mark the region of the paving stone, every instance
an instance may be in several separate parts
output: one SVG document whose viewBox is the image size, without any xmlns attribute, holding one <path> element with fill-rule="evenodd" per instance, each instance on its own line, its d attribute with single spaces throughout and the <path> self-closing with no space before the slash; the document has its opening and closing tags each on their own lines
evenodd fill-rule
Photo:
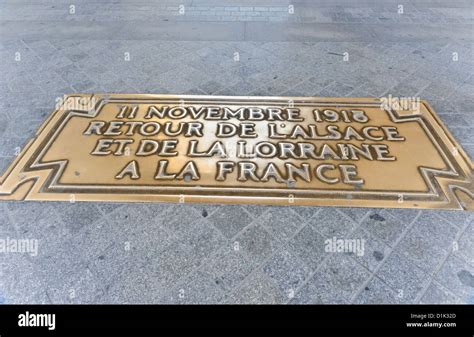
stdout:
<svg viewBox="0 0 474 337">
<path fill-rule="evenodd" d="M 224 298 L 224 292 L 220 289 L 219 285 L 215 283 L 215 281 L 208 277 L 208 275 L 199 271 L 196 271 L 186 278 L 172 290 L 170 294 L 164 296 L 160 302 L 165 303 L 201 304 L 209 304 L 221 302 Z"/>
<path fill-rule="evenodd" d="M 473 136 L 470 128 L 460 127 L 451 127 L 450 130 L 455 138 L 459 140 L 461 144 L 474 144 L 474 136 Z"/>
<path fill-rule="evenodd" d="M 207 218 L 208 217 L 217 210 L 221 208 L 221 205 L 205 204 L 195 204 L 191 206 L 200 213 L 203 218 Z"/>
<path fill-rule="evenodd" d="M 424 286 L 429 280 L 427 274 L 423 272 L 423 270 L 419 268 L 406 258 L 394 252 L 388 258 L 376 273 L 377 276 L 394 290 L 399 298 L 401 303 L 414 303 L 417 296 L 422 290 Z"/>
<path fill-rule="evenodd" d="M 292 210 L 302 217 L 305 220 L 309 219 L 320 211 L 321 211 L 321 208 L 312 206 L 300 206 L 296 207 L 292 207 Z"/>
<path fill-rule="evenodd" d="M 95 223 L 88 225 L 82 228 L 76 233 L 73 235 L 68 237 L 67 246 L 72 250 L 79 252 L 85 261 L 89 261 L 97 258 L 105 251 L 115 244 L 124 244 L 129 238 L 126 232 L 121 230 L 106 220 L 103 219 Z"/>
<path fill-rule="evenodd" d="M 36 118 L 40 116 L 35 116 L 32 119 L 29 115 L 27 120 L 24 119 L 22 120 L 15 118 L 10 121 L 8 127 L 6 128 L 6 132 L 5 137 L 15 137 L 22 138 L 26 136 L 31 137 L 35 134 L 37 130 L 40 126 L 43 121 Z"/>
<path fill-rule="evenodd" d="M 352 221 L 348 218 L 342 214 L 335 208 L 324 208 L 321 212 L 309 219 L 308 223 L 310 224 L 327 239 L 335 237 L 343 237 L 352 231 L 356 227 L 356 223 Z"/>
<path fill-rule="evenodd" d="M 435 279 L 452 293 L 460 298 L 463 303 L 474 303 L 473 293 L 474 283 L 474 268 L 459 258 L 452 255 L 450 255 L 439 272 L 436 274 Z"/>
<path fill-rule="evenodd" d="M 105 214 L 108 214 L 117 209 L 121 207 L 123 205 L 120 203 L 97 203 L 97 207 Z"/>
<path fill-rule="evenodd" d="M 462 228 L 464 224 L 468 222 L 470 219 L 474 219 L 474 217 L 471 212 L 460 212 L 448 211 L 444 211 L 440 210 L 442 211 L 436 211 L 436 214 L 445 220 L 459 228 Z M 431 214 L 435 213 L 435 211 L 426 211 L 423 213 L 427 213 L 429 212 Z"/>
<path fill-rule="evenodd" d="M 155 222 L 169 231 L 173 233 L 188 233 L 193 232 L 196 227 L 197 223 L 204 219 L 198 212 L 195 207 L 189 204 L 172 204 L 167 207 L 162 213 L 157 215 L 153 214 L 153 218 L 152 222 Z M 146 211 L 149 211 L 148 207 Z"/>
<path fill-rule="evenodd" d="M 362 222 L 361 221 L 365 216 L 368 212 L 368 209 L 366 208 L 349 208 L 343 207 L 345 208 L 340 208 L 341 213 L 342 212 L 351 218 L 354 222 L 358 223 Z"/>
<path fill-rule="evenodd" d="M 466 145 L 463 147 L 465 151 L 471 160 L 471 162 L 474 157 L 474 144 L 472 145 Z"/>
<path fill-rule="evenodd" d="M 43 40 L 39 40 L 35 41 L 28 41 L 27 44 L 35 53 L 41 57 L 45 57 L 45 58 L 49 57 L 54 54 L 58 51 L 49 41 Z"/>
<path fill-rule="evenodd" d="M 254 215 L 254 217 L 258 217 L 259 216 L 266 211 L 272 207 L 267 206 L 253 205 L 243 205 L 242 207 L 246 210 L 252 215 Z"/>
<path fill-rule="evenodd" d="M 323 261 L 327 254 L 325 251 L 325 241 L 326 239 L 317 232 L 310 226 L 306 225 L 296 236 L 292 238 L 288 244 L 288 249 L 292 252 L 302 260 L 308 266 L 313 270 Z"/>
<path fill-rule="evenodd" d="M 152 256 L 148 264 L 146 264 L 146 269 L 153 275 L 159 278 L 159 284 L 165 287 L 171 287 L 177 280 L 191 272 L 198 267 L 224 244 L 225 240 L 205 219 L 196 224 L 196 230 L 189 233 L 183 233 L 163 249 Z"/>
<path fill-rule="evenodd" d="M 47 293 L 52 303 L 57 304 L 84 303 L 82 304 L 92 303 L 96 303 L 96 299 L 104 294 L 102 287 L 103 286 L 99 279 L 94 276 L 89 269 L 85 269 L 58 279 L 52 277 L 48 279 Z"/>
<path fill-rule="evenodd" d="M 15 230 L 10 220 L 6 204 L 1 202 L 0 207 L 0 235 L 9 234 L 14 232 Z"/>
<path fill-rule="evenodd" d="M 356 291 L 370 275 L 369 271 L 344 254 L 334 253 L 338 255 L 331 256 L 311 278 L 296 294 L 290 303 L 301 303 L 299 304 L 320 303 L 324 304 L 331 303 L 349 303 L 351 298 Z"/>
<path fill-rule="evenodd" d="M 252 272 L 255 266 L 251 261 L 240 252 L 240 246 L 230 242 L 208 260 L 210 261 L 199 270 L 205 274 L 217 285 L 224 291 L 231 291 Z"/>
<path fill-rule="evenodd" d="M 469 118 L 470 117 L 466 117 L 462 114 L 438 114 L 438 115 L 444 123 L 449 125 L 452 126 L 466 126 L 471 124 L 472 123 Z"/>
<path fill-rule="evenodd" d="M 282 250 L 270 258 L 270 259 L 263 267 L 263 272 L 271 278 L 279 287 L 282 292 L 287 295 L 290 300 L 293 297 L 297 289 L 309 275 L 310 269 L 303 263 L 292 253 L 287 250 Z"/>
<path fill-rule="evenodd" d="M 101 220 L 102 214 L 98 209 L 96 205 L 91 203 L 84 203 L 77 202 L 73 203 L 60 203 L 56 204 L 56 208 L 59 215 L 65 224 L 69 224 L 68 228 L 71 232 L 75 232 L 84 226 L 92 224 Z"/>
<path fill-rule="evenodd" d="M 254 222 L 262 225 L 276 238 L 282 241 L 286 241 L 292 237 L 303 225 L 303 219 L 297 214 L 289 207 L 279 207 L 274 209 L 271 211 L 267 212 L 260 216 Z"/>
<path fill-rule="evenodd" d="M 457 247 L 453 245 L 453 251 L 454 255 L 460 257 L 470 264 L 474 266 L 474 221 L 471 222 L 466 229 L 457 243 Z"/>
<path fill-rule="evenodd" d="M 10 137 L 6 138 L 2 138 L 0 141 L 0 156 L 5 157 L 10 157 L 15 156 L 19 154 L 25 142 L 25 137 Z"/>
<path fill-rule="evenodd" d="M 351 253 L 350 255 L 357 261 L 370 271 L 374 272 L 376 269 L 382 262 L 390 253 L 391 251 L 390 247 L 381 241 L 381 240 L 365 231 L 363 228 L 359 228 L 350 236 L 354 239 L 363 241 L 364 245 L 363 254 Z"/>
<path fill-rule="evenodd" d="M 373 277 L 370 281 L 363 289 L 354 300 L 353 304 L 399 304 L 400 302 L 399 294 L 398 294 L 381 280 L 377 277 Z"/>
<path fill-rule="evenodd" d="M 123 230 L 114 223 L 107 221 L 85 228 L 70 245 L 83 256 L 91 269 L 105 284 L 110 285 L 115 277 L 124 270 L 129 269 L 131 265 L 144 265 L 147 263 L 175 240 L 174 236 L 166 231 L 163 227 L 157 226 L 147 226 L 135 231 L 131 231 Z"/>
<path fill-rule="evenodd" d="M 38 276 L 43 279 L 60 278 L 75 274 L 77 270 L 81 270 L 85 268 L 87 264 L 88 255 L 83 254 L 83 253 L 87 246 L 83 244 L 78 247 L 82 248 L 76 250 L 77 246 L 71 244 L 71 238 L 68 236 L 59 236 L 55 233 L 52 234 L 38 240 L 38 255 L 31 259 L 38 268 L 37 271 Z M 96 249 L 99 247 L 93 247 Z"/>
<path fill-rule="evenodd" d="M 257 264 L 261 263 L 272 254 L 276 251 L 278 243 L 276 239 L 262 226 L 257 224 L 253 224 L 245 229 L 240 235 L 235 238 L 235 242 L 239 245 L 241 251 L 252 263 Z"/>
<path fill-rule="evenodd" d="M 379 238 L 386 244 L 392 247 L 403 232 L 409 225 L 410 223 L 392 216 L 385 210 L 372 210 L 364 219 L 361 224 L 361 227 L 368 231 L 371 234 Z"/>
<path fill-rule="evenodd" d="M 109 304 L 146 304 L 159 303 L 159 301 L 169 289 L 162 287 L 161 282 L 156 282 L 156 277 L 148 272 L 148 270 L 142 266 L 132 266 L 132 267 L 118 276 L 113 283 L 105 286 L 105 294 L 97 300 L 98 303 Z"/>
<path fill-rule="evenodd" d="M 316 95 L 378 97 L 392 92 L 427 99 L 468 153 L 473 153 L 471 112 L 473 108 L 472 46 L 462 27 L 471 24 L 468 1 L 453 5 L 416 1 L 405 16 L 397 15 L 383 3 L 372 4 L 375 8 L 362 8 L 358 5 L 342 10 L 337 4 L 325 4 L 322 11 L 315 2 L 289 16 L 286 5 L 260 6 L 241 12 L 239 6 L 211 6 L 205 1 L 194 4 L 186 0 L 186 15 L 179 15 L 177 1 L 171 0 L 157 10 L 137 11 L 137 3 L 117 7 L 114 16 L 106 15 L 105 4 L 83 4 L 76 15 L 38 12 L 34 4 L 11 5 L 0 43 L 0 114 L 5 121 L 0 128 L 0 170 L 10 164 L 17 150 L 23 146 L 49 114 L 56 98 L 74 91 L 168 93 L 235 95 Z M 17 303 L 67 302 L 63 295 L 72 283 L 81 293 L 75 302 L 120 303 L 200 302 L 249 303 L 285 303 L 290 300 L 285 292 L 288 282 L 298 284 L 307 269 L 326 268 L 327 275 L 318 274 L 318 282 L 328 289 L 304 283 L 293 299 L 295 303 L 318 302 L 347 302 L 356 295 L 355 303 L 411 303 L 421 296 L 421 302 L 444 303 L 473 303 L 469 282 L 473 257 L 472 212 L 455 212 L 435 210 L 293 207 L 286 208 L 251 205 L 105 204 L 14 202 L 0 204 L 0 235 L 39 239 L 38 256 L 17 256 L 6 264 L 9 275 L 0 279 L 0 302 Z M 357 266 L 355 274 L 347 276 L 348 283 L 363 286 L 361 270 L 379 271 L 366 286 L 370 289 L 348 295 L 350 287 L 321 264 L 325 257 L 346 259 Z M 366 239 L 364 255 L 325 253 L 325 238 L 334 236 Z M 132 20 L 153 21 L 158 29 L 165 18 L 174 28 L 156 36 L 149 27 L 144 35 L 140 25 L 132 25 Z M 175 298 L 174 288 L 181 285 L 197 297 Z M 438 281 L 431 282 L 429 278 L 450 251 L 451 255 L 437 275 Z M 465 232 L 451 248 L 452 235 L 465 228 Z M 98 21 L 102 24 L 93 40 L 89 33 Z M 400 25 L 416 23 L 407 33 L 399 32 Z M 341 29 L 335 35 L 328 24 L 334 23 Z M 14 61 L 15 51 L 21 51 L 22 62 Z M 292 34 L 287 35 L 286 22 L 292 22 Z M 344 51 L 349 52 L 349 62 L 341 60 Z M 118 24 L 125 28 L 119 31 L 109 29 Z M 458 52 L 459 61 L 453 62 L 453 51 Z M 267 30 L 265 21 L 277 21 Z M 124 52 L 130 52 L 130 62 L 124 59 Z M 321 28 L 320 34 L 314 34 L 314 27 Z M 348 235 L 359 223 L 362 227 Z M 239 53 L 239 62 L 234 60 L 235 52 Z M 393 248 L 397 257 L 388 256 Z M 398 288 L 405 291 L 399 299 Z M 154 35 L 153 39 L 139 40 Z"/>
<path fill-rule="evenodd" d="M 138 231 L 143 229 L 144 227 L 156 225 L 158 226 L 160 223 L 160 217 L 153 213 L 150 209 L 148 205 L 142 204 L 136 204 L 124 203 L 121 207 L 117 208 L 108 215 L 107 218 L 110 222 L 110 223 L 115 225 L 117 229 L 119 229 L 125 233 L 129 233 Z"/>
<path fill-rule="evenodd" d="M 414 221 L 416 217 L 420 217 L 420 213 L 421 213 L 421 217 L 424 217 L 424 213 L 416 209 L 385 209 L 385 211 L 393 217 L 396 218 L 402 222 L 406 224 L 410 224 Z"/>
<path fill-rule="evenodd" d="M 224 236 L 228 238 L 232 238 L 244 228 L 251 223 L 253 219 L 251 217 L 242 207 L 238 206 L 225 206 L 220 209 L 220 212 L 215 212 L 209 217 L 209 221 L 217 228 L 221 231 Z"/>
<path fill-rule="evenodd" d="M 432 282 L 421 299 L 420 304 L 462 304 L 462 302 L 459 298 L 452 294 L 446 289 L 442 286 L 436 283 Z"/>
<path fill-rule="evenodd" d="M 0 156 L 0 175 L 3 175 L 6 171 L 12 162 L 13 162 L 14 158 L 13 156 L 8 156 L 6 157 Z"/>
<path fill-rule="evenodd" d="M 2 253 L 0 256 L 0 294 L 1 302 L 7 304 L 47 304 L 49 301 L 44 290 L 45 284 L 42 279 L 38 276 L 37 269 L 34 263 L 27 258 L 23 253 Z"/>
<path fill-rule="evenodd" d="M 285 303 L 288 298 L 282 293 L 277 285 L 267 276 L 261 272 L 256 272 L 251 274 L 233 294 L 229 300 L 228 298 L 228 303 L 243 304 L 278 304 Z"/>
<path fill-rule="evenodd" d="M 131 266 L 141 266 L 144 262 L 141 256 L 136 262 L 132 259 L 137 256 L 130 253 L 129 254 L 127 241 L 115 242 L 99 249 L 95 246 L 91 246 L 92 250 L 86 258 L 85 265 L 86 263 L 89 269 L 97 276 L 106 288 L 116 281 L 119 275 L 123 274 L 123 270 L 129 270 Z"/>
<path fill-rule="evenodd" d="M 416 265 L 427 273 L 431 273 L 448 254 L 453 248 L 458 228 L 446 222 L 436 215 L 431 213 L 431 216 L 418 218 L 397 247 L 396 251 L 412 261 Z"/>
<path fill-rule="evenodd" d="M 26 203 L 8 202 L 6 206 L 9 212 L 14 225 L 19 235 L 23 237 L 33 238 L 42 241 L 51 238 L 61 238 L 67 235 L 68 231 L 62 224 L 61 220 L 57 214 L 53 203 L 39 202 L 30 202 Z"/>
</svg>

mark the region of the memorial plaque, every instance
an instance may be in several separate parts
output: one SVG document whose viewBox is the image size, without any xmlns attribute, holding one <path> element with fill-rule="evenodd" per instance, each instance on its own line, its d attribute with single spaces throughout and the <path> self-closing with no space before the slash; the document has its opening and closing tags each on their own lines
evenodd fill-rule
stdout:
<svg viewBox="0 0 474 337">
<path fill-rule="evenodd" d="M 114 95 L 69 95 L 58 103 L 56 109 L 29 143 L 24 148 L 0 179 L 0 199 L 20 200 L 179 202 L 254 203 L 260 204 L 291 205 L 464 209 L 473 209 L 473 163 L 425 101 L 403 103 L 394 99 L 372 99 L 289 97 L 239 97 L 144 95 Z"/>
</svg>

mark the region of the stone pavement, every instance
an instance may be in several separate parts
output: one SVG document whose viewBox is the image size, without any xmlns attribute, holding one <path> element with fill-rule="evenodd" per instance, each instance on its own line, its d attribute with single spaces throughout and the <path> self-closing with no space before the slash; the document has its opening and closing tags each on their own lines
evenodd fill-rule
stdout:
<svg viewBox="0 0 474 337">
<path fill-rule="evenodd" d="M 474 101 L 472 1 L 419 1 L 277 0 L 86 1 L 66 1 L 0 0 L 0 167 L 3 171 L 52 110 L 56 99 L 71 92 L 159 93 L 229 95 L 339 96 L 356 97 L 405 96 L 427 99 L 470 156 L 474 158 Z M 0 205 L 0 239 L 38 239 L 38 256 L 16 253 L 0 253 L 0 302 L 7 303 L 474 303 L 474 214 L 466 212 L 347 208 L 238 206 L 187 204 L 148 204 L 4 202 Z M 333 238 L 366 240 L 363 254 L 326 252 L 324 241 Z"/>
</svg>

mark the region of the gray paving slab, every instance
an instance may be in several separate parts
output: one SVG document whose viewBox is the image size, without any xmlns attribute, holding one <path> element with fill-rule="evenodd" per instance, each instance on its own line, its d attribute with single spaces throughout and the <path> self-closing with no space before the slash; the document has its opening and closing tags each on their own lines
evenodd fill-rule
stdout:
<svg viewBox="0 0 474 337">
<path fill-rule="evenodd" d="M 451 293 L 445 288 L 437 283 L 432 282 L 426 291 L 425 295 L 422 298 L 420 302 L 422 304 L 462 304 L 463 302 L 456 296 Z"/>
<path fill-rule="evenodd" d="M 181 304 L 208 304 L 219 303 L 223 301 L 226 294 L 215 281 L 206 274 L 198 270 L 194 272 L 183 280 L 160 300 L 160 302 L 174 304 L 178 303 Z"/>
<path fill-rule="evenodd" d="M 289 298 L 284 294 L 273 280 L 261 271 L 255 271 L 241 283 L 240 287 L 233 292 L 226 301 L 226 303 L 249 304 L 274 304 L 285 303 Z"/>
<path fill-rule="evenodd" d="M 350 238 L 360 240 L 364 242 L 364 249 L 362 254 L 352 253 L 352 257 L 358 261 L 362 265 L 369 270 L 373 272 L 378 269 L 383 262 L 386 257 L 391 253 L 392 249 L 380 239 L 377 238 L 362 228 L 359 228 L 350 235 Z"/>
<path fill-rule="evenodd" d="M 288 245 L 288 249 L 296 255 L 308 266 L 313 270 L 317 268 L 324 259 L 326 255 L 324 247 L 324 243 L 327 238 L 325 238 L 320 234 L 310 225 L 306 225 L 289 241 Z"/>
<path fill-rule="evenodd" d="M 413 225 L 398 245 L 395 250 L 409 259 L 422 270 L 429 272 L 437 267 L 449 253 L 453 250 L 453 246 L 457 236 L 459 229 L 453 225 L 438 220 L 435 213 L 430 217 L 420 217 Z"/>
<path fill-rule="evenodd" d="M 244 229 L 235 239 L 235 244 L 239 246 L 242 252 L 252 263 L 259 264 L 263 263 L 268 258 L 276 251 L 279 244 L 278 240 L 271 235 L 267 229 L 258 223 L 254 223 Z"/>
<path fill-rule="evenodd" d="M 324 208 L 317 214 L 308 220 L 308 223 L 326 238 L 326 239 L 336 237 L 343 237 L 345 236 L 356 228 L 357 224 L 353 221 L 347 216 L 343 213 L 339 212 L 336 208 Z"/>
<path fill-rule="evenodd" d="M 397 241 L 406 229 L 410 226 L 410 222 L 396 216 L 391 215 L 387 210 L 380 209 L 378 210 L 373 210 L 369 212 L 368 216 L 366 216 L 362 222 L 361 227 L 367 231 L 383 241 L 386 245 L 393 247 Z"/>
<path fill-rule="evenodd" d="M 473 303 L 474 273 L 474 268 L 463 260 L 453 255 L 451 255 L 446 261 L 435 277 L 435 280 L 449 289 L 452 293 L 460 298 L 463 303 Z"/>
<path fill-rule="evenodd" d="M 264 226 L 273 236 L 283 242 L 287 241 L 300 229 L 304 226 L 304 221 L 302 217 L 301 217 L 289 207 L 278 207 L 270 210 L 258 217 L 255 222 L 260 224 Z"/>
<path fill-rule="evenodd" d="M 218 212 L 213 213 L 209 218 L 209 221 L 217 228 L 221 231 L 224 236 L 230 239 L 236 235 L 252 221 L 252 216 L 246 211 L 244 207 L 238 206 L 230 206 L 225 208 Z"/>
<path fill-rule="evenodd" d="M 426 273 L 406 258 L 394 252 L 385 262 L 377 272 L 376 275 L 397 293 L 401 303 L 413 303 L 414 301 L 423 289 L 423 287 L 429 280 Z"/>
<path fill-rule="evenodd" d="M 398 292 L 391 288 L 378 277 L 373 277 L 362 289 L 353 302 L 355 304 L 378 304 L 382 303 L 389 304 L 398 304 L 402 303 L 401 299 L 402 297 L 402 293 Z"/>
<path fill-rule="evenodd" d="M 294 297 L 296 290 L 300 287 L 310 274 L 310 268 L 305 264 L 293 253 L 287 250 L 282 250 L 271 257 L 263 267 L 263 272 L 276 283 L 282 292 L 290 298 Z"/>
<path fill-rule="evenodd" d="M 326 304 L 333 303 L 337 304 L 350 303 L 352 297 L 363 283 L 370 275 L 370 272 L 360 265 L 350 257 L 340 253 L 332 253 L 333 255 L 329 257 L 304 285 L 298 290 L 290 303 L 299 303 L 303 304 L 310 303 L 317 303 Z"/>
<path fill-rule="evenodd" d="M 206 275 L 225 292 L 230 292 L 242 282 L 257 266 L 257 265 L 251 262 L 250 259 L 241 252 L 239 243 L 234 242 L 230 242 L 225 245 L 209 259 L 208 263 L 204 264 L 199 270 Z"/>
<path fill-rule="evenodd" d="M 474 265 L 474 221 L 471 221 L 466 227 L 464 231 L 458 239 L 454 243 L 452 248 L 453 254 L 460 257 L 471 265 Z"/>
<path fill-rule="evenodd" d="M 72 92 L 97 92 L 244 95 L 267 95 L 379 97 L 385 94 L 419 96 L 429 102 L 472 158 L 474 151 L 472 115 L 474 111 L 472 41 L 472 0 L 414 1 L 404 4 L 404 14 L 396 13 L 398 1 L 306 0 L 233 0 L 103 1 L 80 1 L 74 14 L 69 12 L 70 1 L 58 0 L 54 8 L 29 0 L 3 0 L 0 5 L 0 115 L 4 121 L 0 126 L 0 170 L 3 171 L 53 108 L 57 98 Z M 440 211 L 385 209 L 167 204 L 1 202 L 0 207 L 0 239 L 35 239 L 38 243 L 38 255 L 0 253 L 0 303 L 455 303 L 473 303 L 473 213 Z M 325 248 L 328 238 L 364 240 L 363 254 L 327 252 Z M 184 14 L 179 13 L 179 5 L 184 5 Z"/>
</svg>

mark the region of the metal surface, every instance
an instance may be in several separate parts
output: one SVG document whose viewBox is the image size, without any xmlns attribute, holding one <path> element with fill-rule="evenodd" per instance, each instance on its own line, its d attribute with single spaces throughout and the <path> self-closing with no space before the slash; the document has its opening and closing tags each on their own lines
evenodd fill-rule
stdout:
<svg viewBox="0 0 474 337">
<path fill-rule="evenodd" d="M 248 203 L 290 205 L 325 205 L 375 207 L 473 209 L 473 164 L 425 101 L 405 107 L 378 99 L 356 98 L 175 96 L 165 95 L 113 95 L 70 95 L 65 98 L 0 179 L 0 199 L 16 200 L 111 201 L 147 201 Z"/>
</svg>

